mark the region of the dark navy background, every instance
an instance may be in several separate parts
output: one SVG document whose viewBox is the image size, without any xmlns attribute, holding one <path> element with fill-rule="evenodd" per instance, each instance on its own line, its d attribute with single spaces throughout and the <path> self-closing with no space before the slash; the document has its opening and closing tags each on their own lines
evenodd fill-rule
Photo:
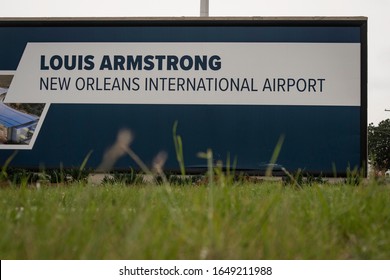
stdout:
<svg viewBox="0 0 390 280">
<path fill-rule="evenodd" d="M 231 161 L 236 157 L 238 161 L 237 169 L 259 171 L 270 159 L 280 135 L 284 134 L 285 140 L 277 163 L 292 171 L 300 168 L 312 173 L 332 174 L 334 165 L 339 173 L 343 173 L 348 166 L 360 166 L 361 158 L 361 107 L 335 106 L 274 106 L 190 105 L 106 105 L 52 104 L 45 119 L 32 151 L 20 151 L 10 165 L 17 167 L 37 168 L 44 166 L 48 168 L 59 168 L 62 163 L 66 167 L 79 167 L 89 151 L 94 150 L 87 166 L 94 168 L 98 166 L 106 149 L 115 142 L 118 131 L 124 128 L 132 130 L 135 138 L 131 148 L 149 165 L 154 156 L 161 150 L 167 151 L 169 156 L 165 169 L 178 170 L 172 135 L 172 128 L 175 121 L 179 122 L 177 133 L 183 138 L 185 165 L 189 168 L 206 166 L 205 160 L 197 157 L 197 153 L 212 148 L 215 159 L 225 160 L 229 152 Z M 51 27 L 5 26 L 0 24 L 0 37 L 9 39 L 2 41 L 0 56 L 0 70 L 15 70 L 27 42 L 298 42 L 338 42 L 349 43 L 361 41 L 360 28 L 355 26 L 338 27 L 274 26 L 131 26 Z M 116 169 L 126 169 L 136 166 L 127 155 L 117 162 Z M 2 163 L 14 152 L 0 149 L 0 162 Z"/>
</svg>

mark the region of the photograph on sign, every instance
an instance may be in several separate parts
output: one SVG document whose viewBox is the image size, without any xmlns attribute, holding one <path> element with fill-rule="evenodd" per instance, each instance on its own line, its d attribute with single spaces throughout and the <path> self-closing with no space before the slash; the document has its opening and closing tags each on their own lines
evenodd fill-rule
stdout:
<svg viewBox="0 0 390 280">
<path fill-rule="evenodd" d="M 12 103 L 4 102 L 8 93 L 13 76 L 14 75 L 0 75 L 0 149 L 31 149 L 37 134 L 38 134 L 41 121 L 46 104 L 44 103 Z"/>
</svg>

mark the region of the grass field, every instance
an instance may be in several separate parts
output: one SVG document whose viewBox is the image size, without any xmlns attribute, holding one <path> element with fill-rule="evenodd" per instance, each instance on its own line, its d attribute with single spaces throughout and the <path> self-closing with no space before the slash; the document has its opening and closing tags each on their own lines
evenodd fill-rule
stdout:
<svg viewBox="0 0 390 280">
<path fill-rule="evenodd" d="M 373 181 L 356 186 L 345 184 L 315 184 L 298 187 L 280 182 L 255 182 L 241 181 L 232 183 L 215 179 L 214 184 L 205 182 L 194 185 L 163 185 L 142 184 L 128 185 L 113 182 L 99 185 L 84 183 L 30 187 L 13 184 L 0 189 L 0 259 L 390 259 L 390 185 Z"/>
</svg>

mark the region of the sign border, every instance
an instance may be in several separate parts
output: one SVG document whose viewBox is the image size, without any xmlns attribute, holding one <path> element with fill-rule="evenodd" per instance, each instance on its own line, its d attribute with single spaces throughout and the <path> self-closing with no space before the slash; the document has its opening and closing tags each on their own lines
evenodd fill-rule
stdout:
<svg viewBox="0 0 390 280">
<path fill-rule="evenodd" d="M 361 60 L 360 64 L 361 80 L 361 88 L 360 93 L 361 97 L 360 114 L 360 160 L 361 164 L 360 168 L 364 175 L 367 176 L 368 159 L 367 121 L 368 103 L 368 38 L 367 34 L 368 30 L 368 18 L 359 16 L 357 17 L 144 17 L 136 18 L 132 17 L 114 18 L 14 18 L 0 18 L 0 28 L 5 27 L 122 27 L 142 27 L 154 26 L 159 27 L 175 27 L 179 26 L 188 27 L 203 27 L 210 26 L 215 27 L 219 26 L 226 27 L 233 26 L 242 27 L 261 26 L 268 27 L 272 26 L 297 27 L 356 27 L 360 28 L 360 38 Z M 328 175 L 347 176 L 346 172 L 337 172 L 337 174 L 326 174 L 322 173 L 322 175 Z"/>
</svg>

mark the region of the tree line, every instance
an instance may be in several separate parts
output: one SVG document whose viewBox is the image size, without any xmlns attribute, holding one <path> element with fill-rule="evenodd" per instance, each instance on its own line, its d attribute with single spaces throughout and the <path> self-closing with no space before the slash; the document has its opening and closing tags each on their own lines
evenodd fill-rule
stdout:
<svg viewBox="0 0 390 280">
<path fill-rule="evenodd" d="M 382 121 L 376 126 L 372 123 L 369 124 L 368 129 L 368 155 L 370 162 L 377 171 L 385 171 L 390 169 L 390 118 Z"/>
</svg>

